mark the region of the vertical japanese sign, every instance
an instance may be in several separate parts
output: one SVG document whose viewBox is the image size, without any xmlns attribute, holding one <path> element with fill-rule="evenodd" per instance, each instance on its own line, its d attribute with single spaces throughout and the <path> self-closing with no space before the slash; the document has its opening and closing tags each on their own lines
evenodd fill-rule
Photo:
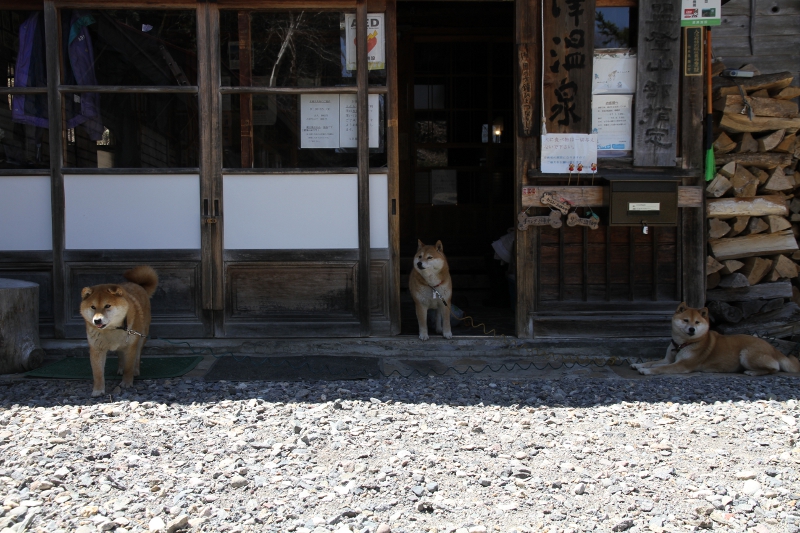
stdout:
<svg viewBox="0 0 800 533">
<path fill-rule="evenodd" d="M 591 103 L 595 0 L 545 0 L 544 9 L 544 54 L 543 81 L 544 111 L 547 133 L 589 133 L 591 129 Z"/>
<path fill-rule="evenodd" d="M 676 158 L 680 59 L 680 0 L 654 0 L 639 4 L 639 25 L 637 83 L 634 128 L 634 166 L 674 166 Z"/>
<path fill-rule="evenodd" d="M 368 70 L 381 70 L 385 69 L 385 34 L 384 13 L 376 13 L 367 15 L 367 40 Z M 356 18 L 355 14 L 345 14 L 346 69 L 353 71 L 357 70 L 356 44 Z"/>
</svg>

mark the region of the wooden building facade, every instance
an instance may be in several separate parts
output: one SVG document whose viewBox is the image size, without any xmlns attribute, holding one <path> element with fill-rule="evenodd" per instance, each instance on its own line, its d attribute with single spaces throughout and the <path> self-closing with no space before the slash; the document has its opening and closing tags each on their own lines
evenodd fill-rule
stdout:
<svg viewBox="0 0 800 533">
<path fill-rule="evenodd" d="M 405 280 L 418 239 L 443 242 L 454 272 L 455 302 L 481 322 L 480 311 L 496 307 L 516 337 L 667 336 L 668 318 L 679 301 L 703 304 L 705 248 L 702 188 L 704 77 L 684 75 L 685 39 L 678 20 L 679 0 L 572 0 L 496 2 L 409 2 L 393 0 L 125 1 L 0 0 L 1 58 L 8 70 L 7 103 L 0 110 L 0 276 L 38 282 L 42 337 L 81 338 L 85 332 L 78 310 L 81 287 L 117 279 L 131 265 L 151 264 L 161 279 L 153 304 L 153 335 L 174 338 L 247 337 L 348 337 L 417 334 Z M 549 133 L 591 133 L 593 65 L 596 46 L 637 48 L 639 74 L 634 97 L 632 153 L 599 161 L 597 175 L 578 177 L 539 172 L 542 123 Z M 633 183 L 631 191 L 674 190 L 677 200 L 675 218 L 664 225 L 609 225 L 612 187 L 614 183 Z M 599 214 L 600 227 L 521 225 L 525 217 L 550 213 L 540 200 L 548 190 L 569 201 L 578 215 Z M 511 260 L 498 263 L 491 245 L 513 227 Z"/>
</svg>

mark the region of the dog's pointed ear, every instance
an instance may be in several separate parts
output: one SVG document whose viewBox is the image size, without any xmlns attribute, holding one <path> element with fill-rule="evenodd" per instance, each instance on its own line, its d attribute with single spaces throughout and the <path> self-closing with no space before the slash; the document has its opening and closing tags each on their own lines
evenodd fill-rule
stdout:
<svg viewBox="0 0 800 533">
<path fill-rule="evenodd" d="M 688 306 L 685 302 L 681 302 L 675 312 L 676 314 L 679 313 L 685 312 Z"/>
<path fill-rule="evenodd" d="M 124 290 L 119 286 L 112 286 L 107 289 L 110 294 L 117 296 L 123 296 L 124 294 Z"/>
<path fill-rule="evenodd" d="M 418 251 L 424 246 L 425 246 L 423 242 L 419 239 L 418 240 L 418 246 L 417 251 Z"/>
<path fill-rule="evenodd" d="M 90 287 L 84 287 L 81 292 L 81 296 L 82 300 L 84 300 L 90 296 L 93 292 L 92 288 Z"/>
<path fill-rule="evenodd" d="M 439 253 L 443 253 L 443 246 L 441 240 L 437 240 L 435 247 L 436 249 Z"/>
<path fill-rule="evenodd" d="M 699 311 L 701 316 L 705 319 L 708 319 L 709 317 L 709 311 L 707 307 L 704 307 Z"/>
</svg>

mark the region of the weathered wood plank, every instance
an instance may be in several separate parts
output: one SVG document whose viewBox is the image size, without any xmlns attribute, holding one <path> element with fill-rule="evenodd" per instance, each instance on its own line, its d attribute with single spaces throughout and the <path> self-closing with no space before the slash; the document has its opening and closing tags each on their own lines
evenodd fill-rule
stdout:
<svg viewBox="0 0 800 533">
<path fill-rule="evenodd" d="M 676 0 L 642 2 L 639 7 L 639 35 L 638 42 L 636 107 L 635 111 L 634 162 L 635 166 L 674 166 L 676 153 L 680 63 L 680 25 L 679 21 L 680 5 Z"/>
<path fill-rule="evenodd" d="M 716 289 L 707 291 L 706 296 L 708 301 L 722 301 L 726 302 L 760 300 L 770 300 L 776 298 L 792 298 L 792 284 L 788 281 L 780 281 L 772 283 L 763 283 L 744 288 L 728 289 Z"/>
<path fill-rule="evenodd" d="M 720 76 L 714 77 L 712 82 L 713 86 L 714 98 L 718 98 L 719 96 L 740 94 L 740 87 L 748 93 L 762 89 L 778 89 L 786 87 L 790 85 L 794 76 L 790 71 L 783 71 L 777 73 L 758 75 L 751 78 L 738 78 L 734 79 Z"/>
<path fill-rule="evenodd" d="M 800 129 L 800 118 L 761 117 L 757 116 L 750 120 L 748 116 L 739 114 L 724 113 L 718 126 L 725 131 L 733 133 L 754 132 L 763 132 L 782 129 Z"/>
<path fill-rule="evenodd" d="M 791 118 L 798 114 L 798 105 L 795 101 L 770 98 L 748 97 L 748 102 L 752 109 L 755 116 L 770 117 L 782 117 Z M 726 113 L 739 114 L 744 107 L 744 101 L 741 95 L 727 95 L 716 99 L 713 103 L 713 109 L 719 111 Z"/>
<path fill-rule="evenodd" d="M 792 252 L 799 249 L 791 229 L 770 234 L 760 234 L 738 237 L 709 240 L 708 244 L 714 257 L 720 261 L 739 258 Z"/>
<path fill-rule="evenodd" d="M 747 153 L 745 154 L 723 154 L 716 158 L 716 165 L 724 165 L 731 162 L 736 162 L 749 167 L 755 167 L 765 169 L 773 169 L 777 167 L 785 167 L 790 165 L 792 161 L 792 154 L 770 153 Z"/>
<path fill-rule="evenodd" d="M 604 197 L 604 187 L 600 186 L 523 186 L 522 191 L 522 208 L 547 206 L 540 201 L 543 194 L 550 192 L 576 206 L 591 207 L 598 207 L 608 205 L 607 201 Z M 678 207 L 703 207 L 703 186 L 678 186 Z"/>
</svg>

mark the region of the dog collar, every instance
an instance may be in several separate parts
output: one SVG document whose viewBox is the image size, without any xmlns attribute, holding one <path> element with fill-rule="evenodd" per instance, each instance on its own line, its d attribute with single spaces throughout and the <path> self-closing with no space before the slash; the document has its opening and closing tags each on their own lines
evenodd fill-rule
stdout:
<svg viewBox="0 0 800 533">
<path fill-rule="evenodd" d="M 680 352 L 681 350 L 687 346 L 695 343 L 700 341 L 687 342 L 689 341 L 683 343 L 683 344 L 678 345 L 673 339 L 671 342 L 674 347 L 676 352 Z"/>
<path fill-rule="evenodd" d="M 442 284 L 444 280 L 443 280 L 441 281 L 440 282 L 440 283 L 434 286 L 429 286 L 433 289 L 434 289 Z"/>
<path fill-rule="evenodd" d="M 127 316 L 124 320 L 122 325 L 116 328 L 116 329 L 123 330 L 129 335 L 136 335 L 144 338 L 148 337 L 146 335 L 136 331 L 129 329 L 127 323 Z"/>
</svg>

